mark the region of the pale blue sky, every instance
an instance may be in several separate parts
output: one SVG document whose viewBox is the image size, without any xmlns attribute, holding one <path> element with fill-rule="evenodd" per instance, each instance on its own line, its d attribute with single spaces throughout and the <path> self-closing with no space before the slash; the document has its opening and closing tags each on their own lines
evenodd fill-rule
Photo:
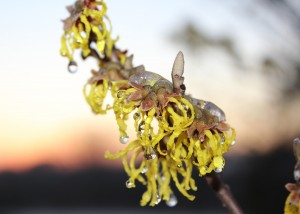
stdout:
<svg viewBox="0 0 300 214">
<path fill-rule="evenodd" d="M 187 91 L 196 97 L 213 101 L 225 110 L 228 119 L 237 129 L 241 138 L 256 138 L 256 130 L 248 131 L 249 126 L 256 127 L 257 119 L 268 120 L 276 113 L 267 101 L 273 100 L 268 92 L 272 91 L 269 86 L 255 71 L 236 78 L 239 69 L 233 66 L 234 62 L 223 53 L 213 50 L 208 50 L 200 54 L 193 54 L 182 44 L 177 44 L 170 42 L 168 37 L 171 33 L 179 30 L 185 22 L 191 20 L 200 29 L 215 38 L 225 35 L 229 35 L 235 40 L 237 49 L 246 57 L 246 63 L 250 63 L 250 70 L 256 70 L 255 63 L 263 54 L 285 50 L 289 53 L 289 45 L 293 46 L 295 42 L 290 36 L 291 29 L 287 26 L 276 26 L 275 30 L 282 33 L 281 37 L 276 37 L 260 23 L 259 17 L 249 15 L 247 6 L 252 1 L 246 0 L 241 4 L 236 0 L 223 1 L 217 0 L 147 0 L 142 1 L 134 0 L 107 0 L 108 14 L 113 24 L 113 35 L 120 35 L 120 40 L 117 45 L 134 53 L 136 65 L 143 63 L 147 70 L 155 71 L 168 78 L 174 58 L 180 49 L 185 53 L 185 74 Z M 73 0 L 53 0 L 49 1 L 33 0 L 2 1 L 0 9 L 0 94 L 1 101 L 0 112 L 0 141 L 4 140 L 14 143 L 29 142 L 39 136 L 51 133 L 62 125 L 76 118 L 86 118 L 98 120 L 91 112 L 82 95 L 82 87 L 90 75 L 91 68 L 95 66 L 91 60 L 86 63 L 79 62 L 79 71 L 75 74 L 68 74 L 67 69 L 68 60 L 59 56 L 60 38 L 63 32 L 61 20 L 69 16 L 64 6 L 72 4 Z M 253 107 L 258 112 L 268 112 L 263 115 L 257 115 L 252 111 Z M 277 18 L 271 15 L 270 20 Z M 288 43 L 282 42 L 283 37 Z M 105 121 L 110 120 L 106 116 Z M 267 129 L 266 133 L 272 132 Z"/>
</svg>

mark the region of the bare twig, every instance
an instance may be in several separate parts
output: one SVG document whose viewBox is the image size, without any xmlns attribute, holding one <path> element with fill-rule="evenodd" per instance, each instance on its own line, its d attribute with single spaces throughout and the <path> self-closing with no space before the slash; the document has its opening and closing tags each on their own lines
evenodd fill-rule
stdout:
<svg viewBox="0 0 300 214">
<path fill-rule="evenodd" d="M 223 205 L 224 206 L 233 214 L 243 214 L 243 212 L 234 198 L 228 186 L 222 180 L 220 175 L 215 173 L 210 173 L 205 176 L 205 178 L 208 184 L 216 193 L 218 197 L 221 201 Z"/>
</svg>

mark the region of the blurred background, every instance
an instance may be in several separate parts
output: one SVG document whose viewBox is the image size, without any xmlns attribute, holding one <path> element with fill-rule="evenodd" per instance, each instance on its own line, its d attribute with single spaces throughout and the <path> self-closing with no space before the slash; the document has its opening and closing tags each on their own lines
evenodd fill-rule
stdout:
<svg viewBox="0 0 300 214">
<path fill-rule="evenodd" d="M 237 142 L 226 157 L 226 165 L 223 176 L 246 213 L 282 213 L 285 199 L 288 193 L 283 186 L 288 182 L 293 182 L 293 168 L 295 163 L 290 142 L 300 134 L 300 2 L 296 0 L 231 0 L 225 1 L 209 0 L 161 1 L 157 0 L 145 1 L 129 0 L 125 1 L 107 0 L 108 14 L 113 24 L 113 35 L 121 37 L 117 45 L 135 55 L 134 65 L 144 64 L 147 70 L 157 72 L 169 79 L 174 58 L 180 49 L 185 54 L 185 81 L 187 92 L 195 97 L 214 102 L 226 112 L 227 120 L 237 131 Z M 145 188 L 141 186 L 130 190 L 125 188 L 126 175 L 122 168 L 121 160 L 109 161 L 103 158 L 105 150 L 116 152 L 125 147 L 119 143 L 118 131 L 113 114 L 98 116 L 93 114 L 83 98 L 82 87 L 90 75 L 90 70 L 97 67 L 93 60 L 78 61 L 79 69 L 75 75 L 67 72 L 68 61 L 59 54 L 62 20 L 68 16 L 65 6 L 72 4 L 73 0 L 48 1 L 26 0 L 2 1 L 0 9 L 0 155 L 0 213 L 182 213 L 227 213 L 214 194 L 200 177 L 195 201 L 191 202 L 177 194 L 179 203 L 175 208 L 169 208 L 163 203 L 154 208 L 139 208 L 139 200 Z"/>
</svg>

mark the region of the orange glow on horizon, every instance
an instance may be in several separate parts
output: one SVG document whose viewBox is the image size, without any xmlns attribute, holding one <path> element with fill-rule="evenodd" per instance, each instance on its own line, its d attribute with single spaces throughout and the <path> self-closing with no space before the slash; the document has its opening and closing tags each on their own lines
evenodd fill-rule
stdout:
<svg viewBox="0 0 300 214">
<path fill-rule="evenodd" d="M 59 168 L 74 169 L 96 164 L 96 165 L 109 167 L 110 166 L 114 167 L 121 166 L 120 161 L 112 161 L 104 159 L 104 154 L 107 149 L 112 152 L 116 152 L 124 146 L 117 142 L 119 137 L 116 126 L 112 118 L 109 122 L 105 117 L 101 120 L 97 117 L 93 115 L 94 119 L 83 120 L 81 119 L 76 121 L 68 122 L 63 126 L 54 129 L 49 131 L 44 131 L 33 136 L 33 130 L 29 133 L 14 135 L 8 134 L 4 139 L 3 135 L 1 141 L 7 143 L 0 143 L 0 171 L 23 171 L 41 165 L 51 165 Z M 31 130 L 28 128 L 27 132 Z"/>
</svg>

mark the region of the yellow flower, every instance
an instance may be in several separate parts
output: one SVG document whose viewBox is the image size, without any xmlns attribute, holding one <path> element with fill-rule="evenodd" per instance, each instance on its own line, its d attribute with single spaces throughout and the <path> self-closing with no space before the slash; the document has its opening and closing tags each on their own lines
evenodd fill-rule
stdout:
<svg viewBox="0 0 300 214">
<path fill-rule="evenodd" d="M 83 58 L 85 58 L 91 54 L 96 54 L 100 59 L 100 56 L 111 57 L 112 55 L 113 47 L 118 38 L 114 39 L 111 38 L 111 29 L 107 29 L 107 22 L 110 26 L 110 21 L 106 14 L 107 9 L 106 5 L 103 1 L 92 0 L 88 1 L 77 1 L 75 5 L 68 7 L 71 16 L 64 21 L 65 26 L 64 29 L 65 31 L 61 38 L 61 47 L 60 51 L 61 55 L 66 57 L 72 62 L 74 61 L 73 57 L 75 49 L 81 49 Z M 124 63 L 125 58 L 122 55 L 122 62 Z M 95 47 L 92 47 L 92 44 L 95 44 Z"/>
<path fill-rule="evenodd" d="M 109 159 L 122 158 L 125 171 L 129 177 L 125 185 L 129 188 L 134 188 L 137 181 L 145 185 L 147 189 L 139 203 L 143 206 L 148 205 L 155 206 L 162 200 L 171 205 L 176 203 L 176 198 L 170 186 L 172 180 L 180 192 L 190 200 L 196 198 L 189 191 L 197 191 L 195 181 L 192 177 L 193 167 L 198 170 L 199 176 L 203 176 L 214 171 L 218 173 L 222 171 L 225 164 L 223 156 L 235 141 L 235 130 L 225 123 L 225 116 L 221 109 L 212 103 L 194 99 L 188 96 L 181 96 L 173 92 L 172 84 L 159 75 L 142 70 L 127 70 L 121 64 L 118 68 L 114 65 L 99 74 L 95 74 L 84 88 L 84 93 L 86 100 L 96 114 L 105 114 L 109 109 L 114 111 L 120 134 L 120 142 L 129 146 L 113 155 L 106 151 L 105 157 Z M 127 133 L 127 121 L 132 114 L 137 138 L 130 143 Z M 114 100 L 113 106 L 104 105 L 109 89 Z M 131 74 L 128 80 L 119 80 L 118 74 L 126 72 Z M 153 126 L 158 126 L 158 130 Z"/>
<path fill-rule="evenodd" d="M 122 158 L 124 169 L 129 178 L 125 183 L 128 188 L 134 188 L 138 181 L 147 187 L 139 203 L 143 206 L 147 205 L 156 206 L 162 199 L 170 206 L 176 205 L 177 200 L 170 185 L 172 181 L 180 193 L 190 200 L 194 200 L 195 196 L 190 193 L 191 189 L 196 192 L 197 188 L 192 173 L 194 168 L 198 170 L 199 176 L 203 176 L 214 171 L 218 173 L 222 171 L 225 164 L 223 156 L 235 142 L 235 130 L 225 123 L 225 113 L 213 103 L 197 99 L 184 95 L 185 89 L 183 74 L 183 68 L 184 60 L 181 51 L 176 57 L 172 71 L 172 83 L 156 73 L 145 71 L 144 66 L 132 67 L 132 56 L 126 57 L 126 51 L 122 52 L 114 46 L 116 41 L 111 38 L 111 30 L 107 29 L 106 22 L 110 22 L 106 15 L 107 7 L 103 1 L 91 0 L 79 0 L 72 6 L 68 7 L 71 16 L 65 20 L 64 33 L 61 39 L 61 54 L 69 58 L 71 65 L 76 65 L 73 56 L 75 49 L 80 49 L 84 59 L 90 55 L 99 60 L 99 71 L 92 71 L 93 76 L 84 87 L 83 92 L 87 102 L 96 114 L 104 114 L 109 110 L 113 110 L 119 129 L 121 143 L 129 145 L 114 155 L 106 151 L 105 158 L 114 159 Z M 137 138 L 130 142 L 127 133 L 127 121 L 132 115 Z M 106 98 L 110 90 L 113 101 L 112 107 L 108 104 Z"/>
<path fill-rule="evenodd" d="M 290 193 L 287 198 L 285 203 L 284 214 L 300 214 L 300 210 L 299 208 L 300 204 L 299 187 L 297 184 L 291 183 L 287 183 L 285 187 Z"/>
<path fill-rule="evenodd" d="M 294 195 L 294 194 L 292 191 L 287 198 L 285 203 L 284 214 L 299 214 L 300 212 L 299 206 L 300 206 L 299 202 L 298 200 L 298 204 L 292 203 L 292 198 Z"/>
<path fill-rule="evenodd" d="M 135 182 L 138 181 L 147 186 L 147 190 L 143 195 L 140 204 L 143 206 L 147 205 L 154 206 L 158 204 L 161 199 L 169 203 L 170 197 L 174 201 L 174 195 L 170 185 L 172 179 L 180 192 L 190 200 L 196 198 L 187 191 L 191 190 L 197 190 L 192 174 L 193 167 L 197 167 L 200 177 L 213 171 L 219 172 L 223 169 L 225 162 L 222 154 L 226 153 L 235 139 L 235 130 L 231 128 L 231 136 L 226 132 L 222 132 L 214 128 L 205 130 L 205 137 L 203 142 L 198 139 L 188 137 L 187 131 L 195 119 L 194 109 L 198 107 L 192 105 L 188 100 L 182 97 L 170 97 L 167 105 L 162 110 L 160 116 L 155 106 L 144 112 L 141 105 L 142 100 L 130 101 L 129 96 L 137 91 L 134 87 L 128 89 L 119 91 L 114 103 L 114 110 L 119 128 L 122 143 L 126 143 L 128 139 L 126 132 L 126 121 L 131 113 L 133 113 L 134 123 L 137 134 L 137 139 L 129 143 L 127 148 L 113 155 L 106 151 L 105 157 L 111 159 L 116 159 L 122 157 L 124 168 L 129 177 L 125 185 L 129 188 L 135 187 Z M 158 131 L 154 132 L 153 122 L 156 117 L 158 124 Z M 142 157 L 142 162 L 138 164 L 137 157 Z"/>
</svg>

